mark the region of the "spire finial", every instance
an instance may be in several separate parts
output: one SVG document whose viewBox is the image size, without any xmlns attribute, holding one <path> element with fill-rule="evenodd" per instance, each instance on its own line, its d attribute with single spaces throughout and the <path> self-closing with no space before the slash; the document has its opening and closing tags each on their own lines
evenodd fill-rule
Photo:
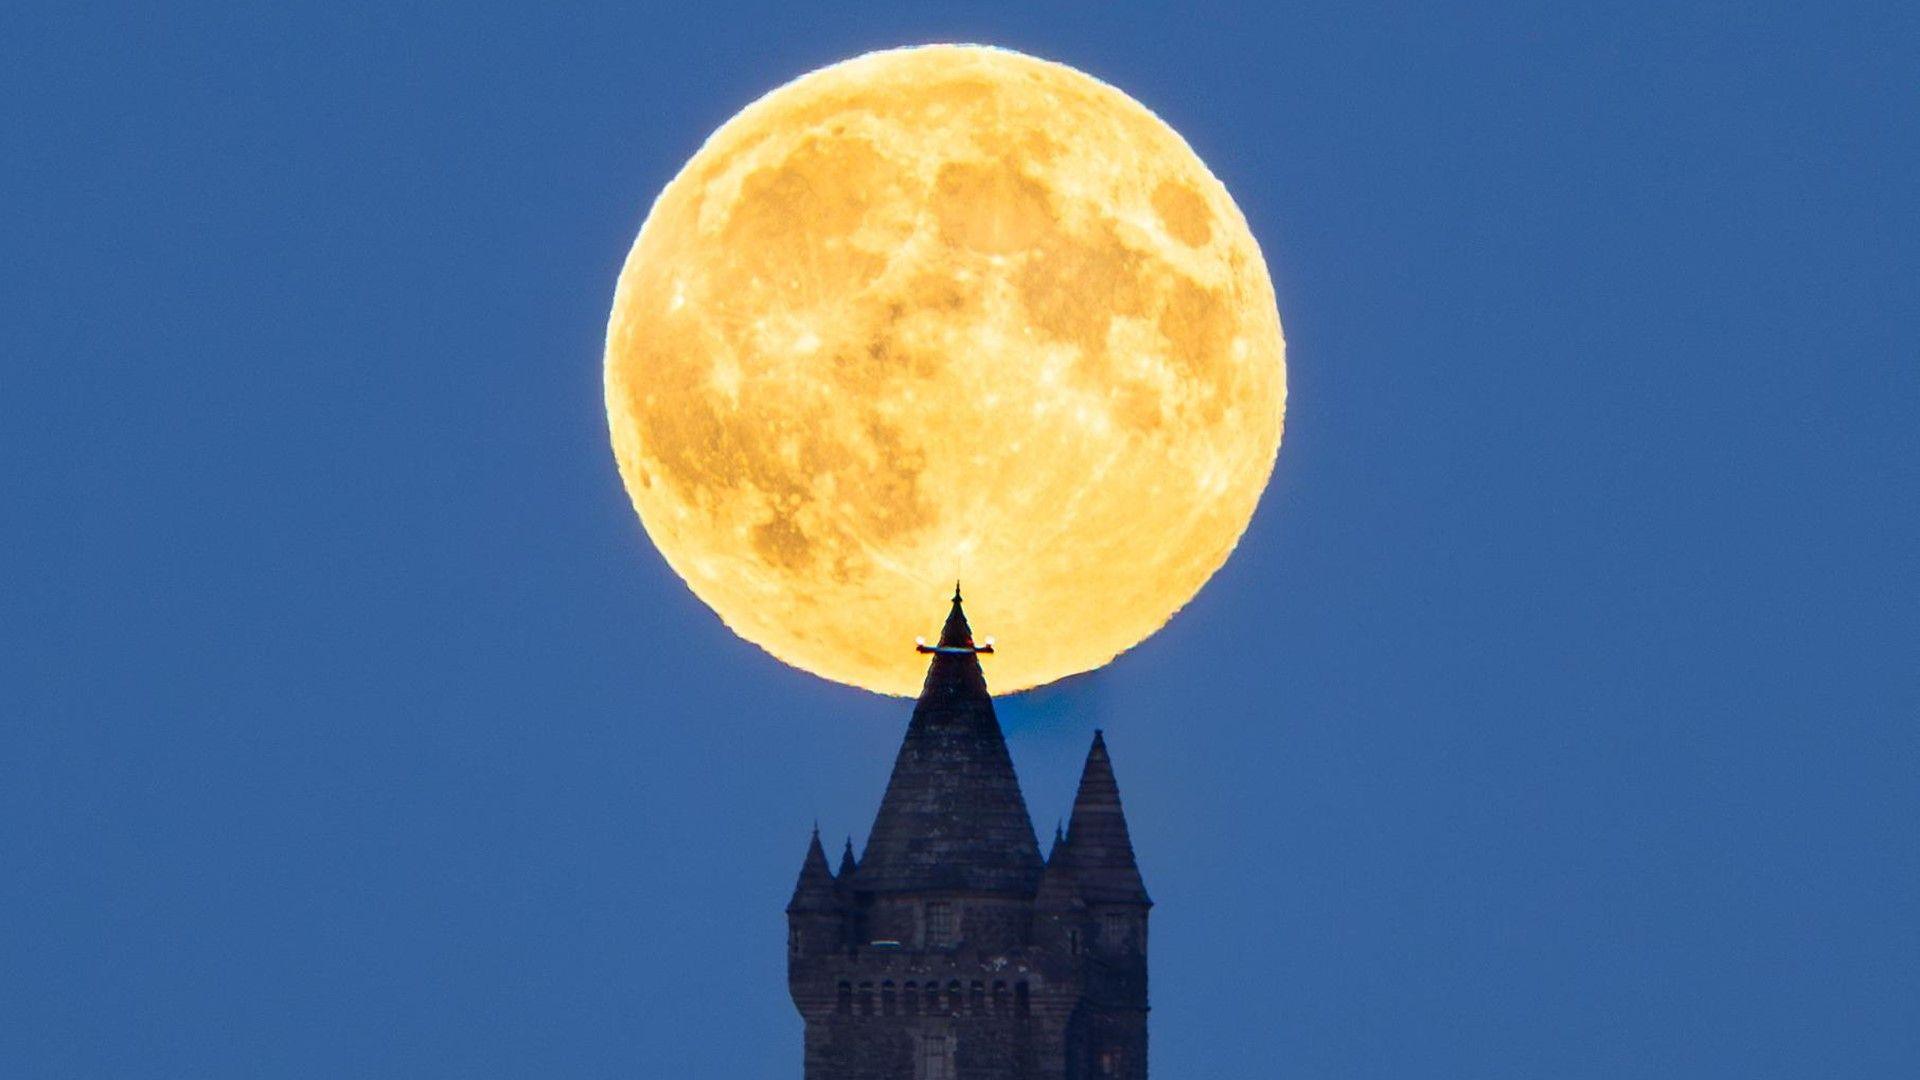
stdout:
<svg viewBox="0 0 1920 1080">
<path fill-rule="evenodd" d="M 994 652 L 993 639 L 988 637 L 986 644 L 976 646 L 962 608 L 960 584 L 957 580 L 951 608 L 936 645 L 928 645 L 923 638 L 916 638 L 916 651 L 925 654 L 990 654 Z"/>
</svg>

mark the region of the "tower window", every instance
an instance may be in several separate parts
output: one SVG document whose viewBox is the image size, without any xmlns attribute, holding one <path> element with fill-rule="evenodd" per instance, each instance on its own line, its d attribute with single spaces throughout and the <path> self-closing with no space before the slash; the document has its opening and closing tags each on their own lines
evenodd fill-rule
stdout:
<svg viewBox="0 0 1920 1080">
<path fill-rule="evenodd" d="M 887 1016 L 895 1015 L 897 1002 L 895 985 L 892 980 L 886 980 L 881 983 L 881 1014 Z"/>
<path fill-rule="evenodd" d="M 1015 1009 L 1017 1016 L 1026 1017 L 1030 1015 L 1030 992 L 1028 983 L 1023 981 L 1015 984 Z"/>
<path fill-rule="evenodd" d="M 1130 950 L 1132 946 L 1132 921 L 1125 913 L 1108 913 L 1103 919 L 1102 936 L 1107 947 L 1113 950 Z"/>
<path fill-rule="evenodd" d="M 943 1034 L 931 1034 L 923 1036 L 916 1065 L 915 1080 L 954 1080 L 953 1037 Z"/>
<path fill-rule="evenodd" d="M 954 944 L 956 928 L 952 903 L 935 901 L 927 903 L 925 912 L 926 940 L 928 947 L 946 947 Z"/>
<path fill-rule="evenodd" d="M 799 926 L 791 926 L 789 930 L 789 955 L 797 958 L 802 952 L 802 934 Z"/>
<path fill-rule="evenodd" d="M 853 992 L 852 983 L 842 980 L 838 985 L 836 1005 L 836 1011 L 843 1015 L 851 1014 L 853 1003 Z"/>
<path fill-rule="evenodd" d="M 1120 1077 L 1124 1061 L 1122 1053 L 1118 1050 L 1102 1050 L 1098 1057 L 1098 1075 L 1102 1077 Z"/>
</svg>

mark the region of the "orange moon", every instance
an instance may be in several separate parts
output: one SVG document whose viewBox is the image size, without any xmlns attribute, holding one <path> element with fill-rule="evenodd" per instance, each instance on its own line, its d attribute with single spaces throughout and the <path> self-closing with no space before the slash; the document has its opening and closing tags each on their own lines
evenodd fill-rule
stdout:
<svg viewBox="0 0 1920 1080">
<path fill-rule="evenodd" d="M 1248 523 L 1277 458 L 1285 403 L 1284 342 L 1268 269 L 1242 214 L 1222 185 L 1174 130 L 1121 91 L 1068 67 L 992 47 L 932 46 L 868 54 L 806 75 L 758 99 L 717 130 L 657 197 L 620 274 L 608 328 L 603 377 L 612 443 L 623 480 L 647 532 L 676 573 L 737 633 L 783 661 L 830 679 L 897 696 L 917 693 L 926 665 L 913 640 L 936 633 L 954 580 L 963 580 L 972 626 L 998 640 L 986 674 L 997 692 L 1015 692 L 1100 666 L 1160 628 L 1225 562 Z"/>
</svg>

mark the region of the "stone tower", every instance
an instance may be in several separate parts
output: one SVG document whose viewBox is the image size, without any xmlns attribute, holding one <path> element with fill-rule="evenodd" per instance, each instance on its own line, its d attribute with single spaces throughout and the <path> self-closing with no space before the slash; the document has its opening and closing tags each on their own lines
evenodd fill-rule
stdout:
<svg viewBox="0 0 1920 1080">
<path fill-rule="evenodd" d="M 1095 734 L 1068 825 L 1043 861 L 987 688 L 976 648 L 957 591 L 938 645 L 920 647 L 932 660 L 862 858 L 855 861 L 850 842 L 836 874 L 815 832 L 789 905 L 789 991 L 805 1022 L 804 1080 L 1144 1080 L 1147 1076 L 1147 925 L 1150 902 L 1139 873 L 1103 736 Z"/>
</svg>

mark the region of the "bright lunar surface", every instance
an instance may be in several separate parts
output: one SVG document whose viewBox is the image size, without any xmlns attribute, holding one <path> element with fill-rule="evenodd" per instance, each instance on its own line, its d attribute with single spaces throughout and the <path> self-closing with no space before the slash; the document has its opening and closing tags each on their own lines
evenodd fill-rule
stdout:
<svg viewBox="0 0 1920 1080">
<path fill-rule="evenodd" d="M 738 633 L 788 664 L 886 694 L 915 695 L 927 667 L 913 641 L 937 635 L 955 579 L 963 581 L 971 626 L 998 641 L 985 671 L 996 692 L 1013 692 L 1098 667 L 1160 628 L 1223 565 L 1249 520 L 1277 457 L 1285 400 L 1284 345 L 1272 286 L 1258 246 L 1228 193 L 1177 134 L 1132 98 L 1078 71 L 1002 49 L 935 46 L 870 54 L 808 74 L 756 101 L 714 133 L 656 200 L 620 275 L 606 342 L 605 393 L 617 465 L 646 529 L 672 567 Z"/>
</svg>

